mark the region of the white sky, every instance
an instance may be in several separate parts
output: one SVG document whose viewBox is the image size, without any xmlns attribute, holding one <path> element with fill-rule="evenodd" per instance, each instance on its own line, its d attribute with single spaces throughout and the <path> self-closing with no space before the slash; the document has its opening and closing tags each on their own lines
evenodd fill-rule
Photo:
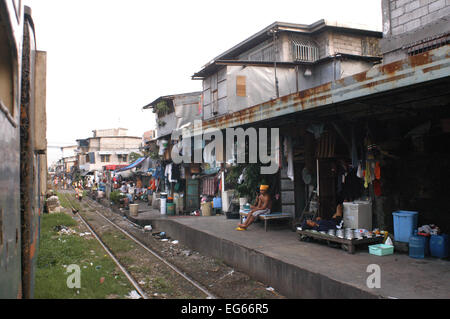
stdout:
<svg viewBox="0 0 450 319">
<path fill-rule="evenodd" d="M 50 146 L 74 145 L 76 139 L 90 137 L 94 129 L 121 127 L 128 128 L 130 135 L 142 136 L 143 132 L 155 128 L 153 113 L 149 110 L 143 112 L 142 107 L 160 96 L 201 90 L 201 82 L 191 80 L 191 76 L 215 57 L 276 21 L 309 24 L 321 19 L 326 19 L 346 23 L 362 24 L 378 31 L 382 31 L 381 0 L 279 0 L 275 1 L 261 0 L 256 1 L 246 0 L 193 0 L 161 1 L 137 0 L 25 0 L 25 4 L 32 8 L 39 50 L 47 51 L 47 138 Z M 58 159 L 60 152 L 55 149 L 49 149 L 49 164 Z"/>
</svg>

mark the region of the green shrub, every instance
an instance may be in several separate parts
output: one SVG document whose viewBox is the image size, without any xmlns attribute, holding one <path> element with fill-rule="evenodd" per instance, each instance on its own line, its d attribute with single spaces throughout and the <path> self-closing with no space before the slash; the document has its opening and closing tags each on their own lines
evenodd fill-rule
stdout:
<svg viewBox="0 0 450 319">
<path fill-rule="evenodd" d="M 115 204 L 119 204 L 120 202 L 120 200 L 123 196 L 120 191 L 116 190 L 110 193 L 110 200 Z"/>
</svg>

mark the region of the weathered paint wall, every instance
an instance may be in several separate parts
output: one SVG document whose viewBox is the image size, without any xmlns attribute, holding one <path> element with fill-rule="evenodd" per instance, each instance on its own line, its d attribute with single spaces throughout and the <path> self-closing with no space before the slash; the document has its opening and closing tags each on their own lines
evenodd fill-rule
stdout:
<svg viewBox="0 0 450 319">
<path fill-rule="evenodd" d="M 142 142 L 142 139 L 138 137 L 120 136 L 115 137 L 107 137 L 89 138 L 89 147 L 83 150 L 86 154 L 80 154 L 79 159 L 79 165 L 81 169 L 88 171 L 97 170 L 101 170 L 104 165 L 121 165 L 128 164 L 128 160 L 127 162 L 120 161 L 118 155 L 121 154 L 134 152 L 138 152 Z M 86 159 L 86 155 L 90 153 L 94 153 L 95 163 L 91 163 Z M 106 162 L 102 162 L 101 157 L 103 151 L 106 156 L 106 154 L 110 155 L 110 160 Z"/>
<path fill-rule="evenodd" d="M 20 61 L 22 46 L 23 19 L 19 13 L 19 20 L 16 19 L 16 13 L 12 1 L 0 1 L 0 62 L 2 71 L 0 71 L 0 87 L 2 87 L 0 95 L 0 215 L 0 298 L 20 298 L 22 294 L 21 253 L 21 231 L 20 198 L 20 121 L 19 115 L 20 107 L 20 72 L 21 68 Z M 19 7 L 18 11 L 24 8 Z"/>
<path fill-rule="evenodd" d="M 20 180 L 20 158 L 19 153 L 20 137 L 19 126 L 14 126 L 3 111 L 0 111 L 0 196 L 0 298 L 16 298 L 20 296 L 21 286 L 21 246 L 20 235 L 21 231 L 20 224 L 20 186 L 18 181 Z M 16 108 L 16 114 L 18 114 L 18 108 Z M 18 124 L 18 116 L 15 117 Z"/>
</svg>

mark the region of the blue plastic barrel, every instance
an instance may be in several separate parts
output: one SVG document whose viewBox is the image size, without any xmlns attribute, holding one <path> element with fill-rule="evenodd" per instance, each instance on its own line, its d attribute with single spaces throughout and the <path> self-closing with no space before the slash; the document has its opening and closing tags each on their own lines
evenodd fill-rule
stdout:
<svg viewBox="0 0 450 319">
<path fill-rule="evenodd" d="M 408 243 L 410 238 L 413 234 L 414 229 L 417 229 L 418 219 L 418 212 L 408 211 L 398 211 L 393 213 L 394 223 L 394 237 L 395 241 Z"/>
<path fill-rule="evenodd" d="M 417 230 L 414 230 L 414 235 L 409 238 L 409 256 L 413 258 L 417 258 L 421 259 L 425 258 L 426 253 L 427 251 L 426 246 L 427 248 L 427 242 L 425 237 L 417 235 Z"/>
<path fill-rule="evenodd" d="M 449 253 L 449 240 L 448 235 L 444 234 L 440 235 L 432 235 L 430 241 L 430 252 L 432 256 L 440 258 L 444 258 L 448 257 Z"/>
</svg>

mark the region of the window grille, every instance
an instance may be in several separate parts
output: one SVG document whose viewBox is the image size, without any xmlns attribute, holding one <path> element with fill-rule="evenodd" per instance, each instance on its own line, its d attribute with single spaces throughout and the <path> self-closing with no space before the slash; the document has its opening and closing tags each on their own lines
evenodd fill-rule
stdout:
<svg viewBox="0 0 450 319">
<path fill-rule="evenodd" d="M 304 41 L 296 39 L 292 40 L 293 47 L 294 61 L 309 62 L 314 62 L 318 60 L 319 58 L 319 50 L 317 46 L 313 43 L 309 41 Z"/>
</svg>

